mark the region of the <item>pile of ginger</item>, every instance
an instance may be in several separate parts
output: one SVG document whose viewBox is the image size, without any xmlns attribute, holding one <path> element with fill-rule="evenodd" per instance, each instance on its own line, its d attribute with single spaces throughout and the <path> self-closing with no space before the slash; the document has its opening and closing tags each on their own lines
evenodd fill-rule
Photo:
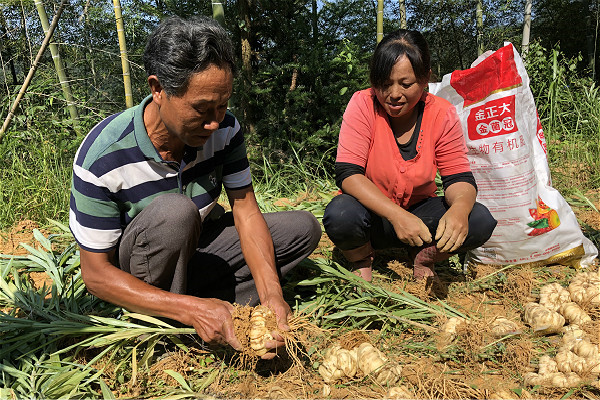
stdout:
<svg viewBox="0 0 600 400">
<path fill-rule="evenodd" d="M 530 302 L 524 306 L 524 319 L 538 335 L 547 335 L 559 333 L 563 334 L 561 344 L 555 357 L 545 356 L 540 357 L 537 372 L 529 372 L 524 375 L 524 381 L 526 385 L 533 386 L 537 385 L 564 388 L 576 386 L 583 382 L 597 382 L 600 374 L 600 356 L 598 346 L 591 341 L 587 334 L 581 327 L 593 320 L 585 310 L 600 307 L 600 274 L 596 272 L 579 272 L 571 281 L 566 289 L 558 283 L 553 283 L 543 286 L 540 291 L 539 303 Z"/>
</svg>

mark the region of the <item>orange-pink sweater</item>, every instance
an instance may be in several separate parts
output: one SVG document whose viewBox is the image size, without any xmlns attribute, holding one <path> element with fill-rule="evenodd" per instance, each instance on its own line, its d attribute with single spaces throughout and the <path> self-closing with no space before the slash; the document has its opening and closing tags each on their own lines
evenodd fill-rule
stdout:
<svg viewBox="0 0 600 400">
<path fill-rule="evenodd" d="M 434 197 L 437 189 L 434 181 L 437 169 L 444 176 L 471 171 L 466 154 L 467 150 L 460 121 L 453 106 L 446 100 L 425 92 L 421 99 L 425 102 L 425 106 L 417 144 L 417 154 L 415 158 L 407 161 L 402 158 L 388 120 L 387 114 L 379 104 L 372 88 L 354 93 L 344 114 L 339 137 L 336 162 L 351 163 L 365 168 L 365 175 L 389 198 L 401 207 L 406 208 L 428 197 Z"/>
</svg>

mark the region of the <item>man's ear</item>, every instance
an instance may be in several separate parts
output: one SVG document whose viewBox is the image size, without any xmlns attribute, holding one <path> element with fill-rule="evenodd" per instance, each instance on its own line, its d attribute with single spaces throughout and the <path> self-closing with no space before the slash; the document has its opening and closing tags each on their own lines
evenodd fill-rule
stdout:
<svg viewBox="0 0 600 400">
<path fill-rule="evenodd" d="M 156 104 L 160 106 L 162 101 L 163 96 L 167 96 L 163 89 L 161 84 L 156 75 L 151 75 L 147 78 L 153 99 L 153 100 Z"/>
</svg>

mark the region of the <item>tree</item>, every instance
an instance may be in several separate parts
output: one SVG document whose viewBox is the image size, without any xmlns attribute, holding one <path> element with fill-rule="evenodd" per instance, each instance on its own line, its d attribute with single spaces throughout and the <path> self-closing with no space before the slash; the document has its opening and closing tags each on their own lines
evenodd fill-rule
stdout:
<svg viewBox="0 0 600 400">
<path fill-rule="evenodd" d="M 67 103 L 67 107 L 69 111 L 71 119 L 76 120 L 79 118 L 78 113 L 71 90 L 68 78 L 67 77 L 60 54 L 58 46 L 54 41 L 50 41 L 49 45 L 59 82 L 62 88 L 65 99 Z M 50 26 L 48 19 L 42 0 L 34 0 L 44 32 L 47 36 L 49 31 Z"/>
<path fill-rule="evenodd" d="M 594 54 L 593 43 L 588 45 L 589 41 L 588 37 L 595 37 L 597 44 L 598 1 L 578 0 L 537 0 L 534 5 L 533 13 L 535 17 L 531 23 L 534 36 L 544 48 L 553 48 L 559 44 L 561 52 L 569 59 L 581 55 L 584 61 L 579 65 L 579 71 L 583 73 L 585 69 L 591 76 L 592 72 L 591 66 L 596 62 L 598 54 Z M 590 21 L 589 28 L 585 21 Z M 581 21 L 584 23 L 574 23 L 574 21 Z M 590 24 L 593 19 L 596 24 Z"/>
<path fill-rule="evenodd" d="M 532 0 L 526 0 L 526 4 L 525 9 L 523 27 L 523 37 L 521 51 L 523 55 L 526 55 L 528 51 L 530 40 L 531 16 Z"/>
<path fill-rule="evenodd" d="M 405 0 L 399 0 L 399 9 L 400 21 L 400 25 L 401 29 L 407 29 L 407 20 L 406 9 Z"/>
<path fill-rule="evenodd" d="M 0 130 L 0 144 L 11 122 L 15 115 L 16 110 L 28 87 L 37 69 L 40 60 L 45 50 L 48 46 L 55 30 L 58 24 L 59 19 L 66 5 L 68 0 L 63 0 L 54 17 L 51 24 L 50 24 L 36 56 L 32 63 L 30 70 L 23 84 L 20 89 L 18 94 L 12 105 L 8 114 Z"/>
<path fill-rule="evenodd" d="M 379 43 L 383 38 L 383 16 L 384 4 L 383 0 L 377 0 L 377 12 L 376 16 L 377 26 L 377 36 L 376 34 L 377 39 L 377 43 Z"/>
<path fill-rule="evenodd" d="M 224 10 L 222 2 L 218 0 L 212 0 L 212 14 L 213 18 L 219 22 L 221 26 L 225 26 L 225 21 Z"/>
<path fill-rule="evenodd" d="M 125 99 L 126 107 L 128 108 L 134 106 L 132 92 L 129 62 L 127 54 L 127 50 L 121 6 L 120 0 L 113 0 L 114 9 L 117 29 L 119 44 L 121 63 L 122 63 L 123 79 L 125 94 Z"/>
<path fill-rule="evenodd" d="M 483 23 L 483 0 L 477 0 L 476 6 L 476 12 L 477 34 L 477 45 L 478 55 L 484 54 L 483 31 L 484 30 Z"/>
</svg>

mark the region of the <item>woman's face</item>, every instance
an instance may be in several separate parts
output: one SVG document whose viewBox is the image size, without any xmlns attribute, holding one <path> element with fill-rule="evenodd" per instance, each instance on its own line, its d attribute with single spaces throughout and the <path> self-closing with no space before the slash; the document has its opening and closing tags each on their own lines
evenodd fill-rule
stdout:
<svg viewBox="0 0 600 400">
<path fill-rule="evenodd" d="M 390 75 L 381 88 L 376 88 L 375 91 L 378 100 L 389 116 L 395 118 L 409 116 L 421 97 L 424 90 L 427 85 L 427 80 L 419 82 L 414 73 L 411 63 L 407 57 L 404 55 L 397 60 L 392 69 Z"/>
</svg>

